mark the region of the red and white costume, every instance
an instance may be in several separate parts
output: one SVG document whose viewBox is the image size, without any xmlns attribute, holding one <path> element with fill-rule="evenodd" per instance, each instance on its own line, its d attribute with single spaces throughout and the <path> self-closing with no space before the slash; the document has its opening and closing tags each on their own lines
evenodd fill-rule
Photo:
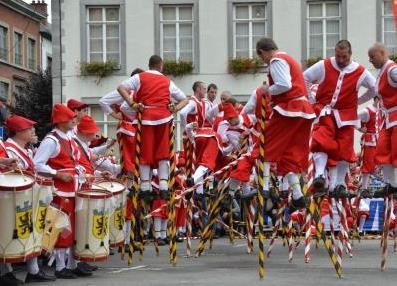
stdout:
<svg viewBox="0 0 397 286">
<path fill-rule="evenodd" d="M 179 102 L 186 98 L 185 94 L 168 78 L 159 72 L 154 70 L 148 70 L 148 71 L 137 74 L 121 83 L 129 92 L 134 91 L 136 102 L 143 104 L 145 107 L 142 117 L 142 142 L 140 162 L 141 186 L 142 191 L 150 191 L 150 168 L 154 168 L 158 167 L 160 182 L 160 190 L 168 190 L 168 173 L 170 121 L 172 123 L 173 116 L 169 110 L 168 107 L 172 100 Z"/>
<path fill-rule="evenodd" d="M 393 188 L 397 188 L 397 107 L 397 99 L 396 95 L 397 91 L 397 64 L 390 60 L 388 60 L 381 69 L 377 78 L 376 85 L 376 90 L 381 99 L 381 107 L 385 115 L 385 126 L 380 130 L 376 155 L 376 163 L 382 165 L 384 174 Z"/>
<path fill-rule="evenodd" d="M 324 175 L 327 159 L 337 162 L 338 174 L 338 178 L 334 180 L 337 185 L 344 185 L 345 176 L 348 168 L 348 162 L 353 162 L 356 160 L 353 148 L 354 138 L 354 126 L 358 126 L 359 120 L 357 115 L 358 101 L 358 94 L 360 87 L 364 86 L 368 89 L 367 93 L 374 94 L 375 80 L 368 70 L 354 61 L 342 69 L 337 64 L 334 57 L 319 62 L 312 66 L 304 72 L 304 77 L 308 87 L 313 83 L 319 84 L 316 94 L 316 102 L 314 106 L 318 119 L 313 129 L 311 151 L 315 153 L 313 157 L 315 163 L 316 173 L 315 177 Z M 330 186 L 332 189 L 336 186 Z"/>
</svg>

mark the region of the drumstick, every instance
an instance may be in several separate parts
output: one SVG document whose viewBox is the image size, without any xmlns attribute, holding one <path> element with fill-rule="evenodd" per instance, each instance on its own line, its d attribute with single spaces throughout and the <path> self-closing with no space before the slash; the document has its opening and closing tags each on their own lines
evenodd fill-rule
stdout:
<svg viewBox="0 0 397 286">
<path fill-rule="evenodd" d="M 20 167 L 21 166 L 17 165 L 16 169 L 22 176 L 25 182 L 26 181 L 27 181 L 24 173 Z"/>
</svg>

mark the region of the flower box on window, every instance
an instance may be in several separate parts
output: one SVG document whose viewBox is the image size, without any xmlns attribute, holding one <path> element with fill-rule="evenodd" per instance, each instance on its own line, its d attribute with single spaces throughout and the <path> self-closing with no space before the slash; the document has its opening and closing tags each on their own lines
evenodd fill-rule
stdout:
<svg viewBox="0 0 397 286">
<path fill-rule="evenodd" d="M 260 59 L 256 58 L 237 58 L 229 60 L 229 73 L 236 75 L 243 74 L 255 74 L 259 72 L 264 72 L 265 68 L 262 61 Z"/>
<path fill-rule="evenodd" d="M 320 61 L 321 60 L 323 59 L 320 57 L 313 57 L 308 59 L 305 62 L 305 67 L 308 68 L 313 65 Z"/>
<path fill-rule="evenodd" d="M 187 74 L 191 74 L 194 68 L 193 63 L 188 61 L 175 61 L 166 60 L 163 64 L 163 73 L 166 75 L 171 75 L 175 77 L 182 76 Z"/>
<path fill-rule="evenodd" d="M 80 71 L 82 76 L 96 76 L 97 78 L 96 82 L 99 83 L 102 78 L 109 76 L 114 73 L 115 70 L 119 69 L 119 65 L 117 62 L 111 61 L 101 62 L 97 62 L 93 61 L 95 62 L 81 62 L 80 65 Z"/>
<path fill-rule="evenodd" d="M 397 63 L 397 54 L 390 54 L 389 56 L 390 60 L 395 61 L 393 62 Z"/>
</svg>

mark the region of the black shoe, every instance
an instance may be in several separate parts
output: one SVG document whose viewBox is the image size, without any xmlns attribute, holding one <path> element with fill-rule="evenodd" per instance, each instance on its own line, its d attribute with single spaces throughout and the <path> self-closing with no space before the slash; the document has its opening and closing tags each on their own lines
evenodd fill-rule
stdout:
<svg viewBox="0 0 397 286">
<path fill-rule="evenodd" d="M 59 279 L 76 279 L 77 277 L 77 276 L 72 270 L 65 268 L 64 268 L 60 271 L 55 271 L 55 277 Z"/>
<path fill-rule="evenodd" d="M 183 242 L 184 241 L 183 237 L 179 236 L 176 237 L 176 242 L 179 243 Z"/>
<path fill-rule="evenodd" d="M 383 198 L 387 196 L 393 192 L 391 190 L 392 188 L 390 184 L 386 184 L 381 190 L 375 192 L 373 196 L 375 198 Z"/>
<path fill-rule="evenodd" d="M 314 190 L 315 190 L 315 193 L 320 192 L 318 193 L 322 193 L 324 192 L 326 180 L 325 179 L 321 174 L 320 176 L 315 178 L 313 181 L 312 185 Z"/>
<path fill-rule="evenodd" d="M 36 274 L 34 274 L 28 273 L 25 279 L 25 283 L 40 282 L 45 282 L 54 281 L 57 279 L 53 276 L 50 276 L 45 273 L 43 272 L 45 271 L 40 271 Z"/>
<path fill-rule="evenodd" d="M 356 192 L 348 191 L 348 198 L 351 199 L 357 197 L 357 193 Z"/>
<path fill-rule="evenodd" d="M 158 246 L 165 246 L 167 244 L 163 239 L 159 238 L 157 238 L 156 241 Z"/>
<path fill-rule="evenodd" d="M 292 206 L 297 209 L 302 209 L 306 208 L 306 202 L 304 197 L 303 196 L 296 200 L 294 198 L 292 201 Z"/>
<path fill-rule="evenodd" d="M 347 198 L 349 194 L 348 193 L 345 186 L 343 185 L 337 185 L 335 188 L 334 193 L 335 191 L 335 197 L 338 198 Z"/>
<path fill-rule="evenodd" d="M 90 272 L 92 272 L 98 270 L 98 266 L 94 265 L 91 265 L 85 262 L 79 262 L 77 265 L 77 266 L 86 270 Z"/>
<path fill-rule="evenodd" d="M 153 199 L 152 193 L 149 191 L 140 191 L 139 194 L 139 198 L 143 200 L 147 205 L 150 205 Z"/>
<path fill-rule="evenodd" d="M 288 199 L 289 193 L 289 191 L 287 190 L 281 190 L 280 193 L 280 198 L 281 200 Z"/>
<path fill-rule="evenodd" d="M 170 242 L 169 238 L 167 237 L 162 239 L 165 243 L 166 244 L 168 245 Z"/>
<path fill-rule="evenodd" d="M 160 197 L 165 200 L 168 201 L 170 200 L 171 195 L 169 191 L 170 190 L 161 190 L 160 193 Z"/>
<path fill-rule="evenodd" d="M 373 196 L 373 195 L 370 190 L 366 189 L 363 189 L 361 192 L 361 197 L 365 199 L 368 198 L 372 198 Z"/>
<path fill-rule="evenodd" d="M 269 199 L 270 197 L 270 191 L 268 190 L 260 190 L 261 193 L 264 199 Z"/>
<path fill-rule="evenodd" d="M 251 190 L 247 192 L 241 193 L 241 199 L 250 199 L 257 195 L 257 190 L 253 189 L 251 189 Z"/>
<path fill-rule="evenodd" d="M 6 286 L 23 285 L 24 283 L 24 282 L 16 278 L 14 274 L 11 272 L 9 272 L 4 275 L 0 277 L 0 285 L 3 286 L 3 285 Z"/>
<path fill-rule="evenodd" d="M 81 277 L 85 277 L 92 276 L 92 272 L 87 270 L 87 269 L 78 266 L 74 269 L 72 271 L 76 276 Z"/>
</svg>

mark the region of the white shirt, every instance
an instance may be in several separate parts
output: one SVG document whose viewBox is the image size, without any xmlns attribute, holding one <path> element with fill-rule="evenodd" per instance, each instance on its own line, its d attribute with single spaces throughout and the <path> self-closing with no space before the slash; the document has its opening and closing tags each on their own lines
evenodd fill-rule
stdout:
<svg viewBox="0 0 397 286">
<path fill-rule="evenodd" d="M 35 170 L 39 173 L 45 173 L 53 175 L 56 175 L 57 171 L 49 166 L 47 163 L 49 159 L 57 156 L 60 152 L 60 146 L 59 142 L 52 139 L 46 136 L 41 143 L 33 159 Z M 72 140 L 70 136 L 63 132 L 58 129 L 53 130 L 62 138 L 66 140 Z"/>
<path fill-rule="evenodd" d="M 251 94 L 250 98 L 249 99 L 245 105 L 242 111 L 242 113 L 249 114 L 255 114 L 256 110 L 257 99 L 256 88 Z"/>
<path fill-rule="evenodd" d="M 273 81 L 273 83 L 269 88 L 269 93 L 272 95 L 276 95 L 281 94 L 286 92 L 292 88 L 292 81 L 290 72 L 290 68 L 288 64 L 285 60 L 276 58 L 275 58 L 271 60 L 269 67 L 269 71 Z"/>
<path fill-rule="evenodd" d="M 99 99 L 99 104 L 103 112 L 107 114 L 111 114 L 113 111 L 112 107 L 111 106 L 115 104 L 120 105 L 122 105 L 124 102 L 124 98 L 119 94 L 117 90 L 115 90 L 113 91 L 108 93 Z"/>
<path fill-rule="evenodd" d="M 306 85 L 309 98 L 312 97 L 310 89 L 311 84 L 320 84 L 324 81 L 325 77 L 325 69 L 324 60 L 321 60 L 309 68 L 304 72 L 304 77 Z M 375 86 L 376 80 L 366 68 L 357 83 L 356 90 L 358 91 L 360 87 L 364 87 L 368 89 L 360 98 L 364 96 L 370 96 L 371 99 L 375 94 Z M 349 73 L 355 70 L 359 65 L 358 63 L 353 61 L 347 66 L 341 69 L 337 64 L 334 57 L 331 57 L 331 63 L 335 69 L 342 73 Z M 364 103 L 359 101 L 359 104 Z"/>
<path fill-rule="evenodd" d="M 195 100 L 189 100 L 188 104 L 183 108 L 180 111 L 181 129 L 185 129 L 187 122 L 187 116 L 191 114 L 195 115 L 198 111 L 197 110 L 197 105 L 196 100 L 199 101 L 201 100 L 197 99 Z M 204 119 L 207 119 L 211 121 L 211 118 L 213 122 L 213 120 L 217 113 L 217 106 L 213 109 L 213 105 L 209 100 L 203 99 L 205 102 L 205 110 L 206 118 Z"/>
<path fill-rule="evenodd" d="M 120 84 L 127 89 L 129 91 L 131 91 L 138 92 L 140 88 L 140 78 L 139 74 L 137 74 L 125 80 Z M 185 98 L 186 100 L 186 95 L 171 81 L 170 80 L 169 92 L 170 90 L 171 101 L 172 99 L 177 102 L 184 100 Z M 146 72 L 154 74 L 161 75 L 163 75 L 161 73 L 155 70 L 149 70 Z"/>
</svg>

